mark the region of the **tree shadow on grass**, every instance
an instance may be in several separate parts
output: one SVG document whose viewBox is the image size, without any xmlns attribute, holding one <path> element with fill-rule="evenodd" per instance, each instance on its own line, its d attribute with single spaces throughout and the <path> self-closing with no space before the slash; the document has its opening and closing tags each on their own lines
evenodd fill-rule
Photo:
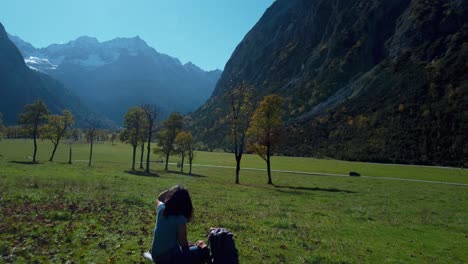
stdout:
<svg viewBox="0 0 468 264">
<path fill-rule="evenodd" d="M 175 171 L 169 170 L 164 172 L 168 173 L 175 174 L 191 177 L 208 177 L 203 175 L 197 174 L 192 173 L 190 176 L 188 173 L 177 171 Z"/>
<path fill-rule="evenodd" d="M 10 160 L 9 162 L 14 164 L 29 165 L 36 165 L 40 164 L 39 162 L 27 161 L 18 161 Z"/>
<path fill-rule="evenodd" d="M 273 185 L 277 188 L 283 188 L 295 190 L 312 191 L 328 192 L 339 193 L 337 192 L 346 193 L 358 193 L 354 191 L 344 190 L 333 188 L 328 188 L 310 187 L 303 187 L 287 186 Z"/>
<path fill-rule="evenodd" d="M 159 174 L 150 172 L 151 173 L 142 172 L 144 171 L 135 171 L 128 170 L 124 171 L 125 173 L 138 176 L 151 177 L 159 177 Z"/>
</svg>

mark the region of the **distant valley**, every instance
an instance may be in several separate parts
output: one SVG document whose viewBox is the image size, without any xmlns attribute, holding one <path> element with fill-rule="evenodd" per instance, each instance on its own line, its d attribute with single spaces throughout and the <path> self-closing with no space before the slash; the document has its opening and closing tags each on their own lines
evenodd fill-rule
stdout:
<svg viewBox="0 0 468 264">
<path fill-rule="evenodd" d="M 60 82 L 93 110 L 109 118 L 117 125 L 121 125 L 125 113 L 130 106 L 141 104 L 154 104 L 161 108 L 162 117 L 173 111 L 187 113 L 201 106 L 211 94 L 221 74 L 221 70 L 205 71 L 191 63 L 183 64 L 176 58 L 158 52 L 139 37 L 129 38 L 118 38 L 108 41 L 100 42 L 95 38 L 85 36 L 64 44 L 53 44 L 43 48 L 37 48 L 18 37 L 9 34 L 9 37 L 21 52 L 27 66 L 35 71 L 49 75 Z"/>
<path fill-rule="evenodd" d="M 283 119 L 287 136 L 286 144 L 276 151 L 280 155 L 326 157 L 345 160 L 454 166 L 468 166 L 468 92 L 468 9 L 465 0 L 444 1 L 406 0 L 313 0 L 276 0 L 266 11 L 262 17 L 238 45 L 223 70 L 205 71 L 191 63 L 183 64 L 176 58 L 158 52 L 139 37 L 121 38 L 100 42 L 96 38 L 84 36 L 64 44 L 53 44 L 44 48 L 37 48 L 17 37 L 9 35 L 16 47 L 3 37 L 0 55 L 4 57 L 0 70 L 0 80 L 12 85 L 2 87 L 2 97 L 6 123 L 11 123 L 21 104 L 41 93 L 57 110 L 64 106 L 90 110 L 101 114 L 120 127 L 125 113 L 130 106 L 146 103 L 155 104 L 162 109 L 162 119 L 174 110 L 189 115 L 187 125 L 198 143 L 208 149 L 230 149 L 228 118 L 230 110 L 225 97 L 239 85 L 247 84 L 254 88 L 254 105 L 268 95 L 277 94 L 285 99 Z M 84 107 L 72 106 L 78 102 Z M 19 90 L 23 95 L 15 98 Z"/>
</svg>

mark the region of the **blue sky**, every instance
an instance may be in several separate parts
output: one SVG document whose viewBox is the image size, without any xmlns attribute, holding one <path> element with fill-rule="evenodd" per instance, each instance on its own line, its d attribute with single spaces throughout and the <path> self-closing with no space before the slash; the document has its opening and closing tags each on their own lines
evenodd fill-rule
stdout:
<svg viewBox="0 0 468 264">
<path fill-rule="evenodd" d="M 272 4 L 275 0 L 0 0 L 0 20 L 10 34 L 16 35 L 37 47 L 43 47 L 53 43 L 64 43 L 83 35 L 96 37 L 101 41 L 112 39 L 116 37 L 133 37 L 138 35 L 158 51 L 178 58 L 184 63 L 191 61 L 205 70 L 222 69 L 237 45 L 260 18 L 266 9 Z"/>
</svg>

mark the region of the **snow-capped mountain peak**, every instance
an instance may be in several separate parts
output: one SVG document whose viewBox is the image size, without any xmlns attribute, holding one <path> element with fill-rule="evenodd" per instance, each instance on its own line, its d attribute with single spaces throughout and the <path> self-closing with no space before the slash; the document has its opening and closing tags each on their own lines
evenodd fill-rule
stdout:
<svg viewBox="0 0 468 264">
<path fill-rule="evenodd" d="M 26 63 L 30 68 L 41 71 L 54 71 L 63 67 L 72 66 L 78 66 L 88 68 L 95 68 L 112 64 L 120 60 L 126 61 L 132 57 L 138 57 L 145 58 L 153 64 L 168 68 L 174 67 L 177 68 L 185 68 L 185 70 L 196 72 L 204 72 L 202 69 L 191 63 L 184 65 L 176 58 L 165 54 L 160 53 L 150 46 L 139 36 L 129 38 L 121 37 L 115 38 L 111 40 L 100 42 L 96 37 L 83 36 L 63 44 L 52 44 L 44 48 L 37 48 L 15 36 L 10 36 L 10 38 L 17 46 L 23 54 Z"/>
<path fill-rule="evenodd" d="M 58 80 L 92 106 L 97 111 L 105 114 L 117 123 L 122 123 L 125 109 L 143 102 L 159 105 L 165 114 L 175 111 L 184 113 L 192 111 L 205 102 L 211 94 L 220 74 L 203 71 L 192 63 L 182 64 L 177 58 L 158 52 L 138 36 L 130 38 L 117 38 L 101 42 L 96 38 L 84 36 L 63 44 L 53 44 L 46 47 L 37 49 L 18 38 L 13 38 L 27 65 L 34 70 L 42 71 Z M 186 95 L 181 97 L 180 93 Z"/>
</svg>

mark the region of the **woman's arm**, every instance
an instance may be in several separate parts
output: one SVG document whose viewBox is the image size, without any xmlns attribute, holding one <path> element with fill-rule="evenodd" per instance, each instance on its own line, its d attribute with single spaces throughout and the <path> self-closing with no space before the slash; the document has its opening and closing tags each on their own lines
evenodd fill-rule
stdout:
<svg viewBox="0 0 468 264">
<path fill-rule="evenodd" d="M 187 250 L 189 246 L 188 244 L 187 235 L 187 226 L 184 222 L 184 224 L 181 224 L 178 229 L 178 242 L 179 246 L 181 246 L 183 251 Z"/>
<path fill-rule="evenodd" d="M 169 190 L 165 190 L 167 191 L 162 191 L 164 192 L 160 193 L 157 199 L 157 204 L 159 207 L 160 203 L 162 203 L 166 202 L 167 196 L 169 192 Z"/>
</svg>

